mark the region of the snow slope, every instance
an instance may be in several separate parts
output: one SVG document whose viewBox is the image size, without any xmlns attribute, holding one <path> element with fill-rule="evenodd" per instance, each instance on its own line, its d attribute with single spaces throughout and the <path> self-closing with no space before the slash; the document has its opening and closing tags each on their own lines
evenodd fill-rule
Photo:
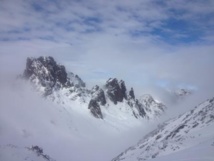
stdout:
<svg viewBox="0 0 214 161">
<path fill-rule="evenodd" d="M 158 128 L 145 136 L 136 146 L 132 146 L 122 153 L 117 157 L 112 160 L 115 161 L 121 161 L 119 160 L 128 161 L 136 161 L 157 158 L 157 161 L 159 161 L 159 157 L 164 159 L 172 160 L 176 160 L 180 158 L 180 160 L 188 160 L 189 157 L 185 156 L 188 154 L 192 155 L 190 159 L 194 160 L 194 151 L 196 152 L 202 150 L 200 154 L 200 158 L 206 160 L 214 160 L 214 155 L 210 152 L 214 150 L 211 145 L 214 141 L 214 97 L 200 104 L 190 111 L 183 114 L 173 119 L 171 119 L 158 126 Z"/>
<path fill-rule="evenodd" d="M 87 107 L 79 102 L 76 101 L 70 102 L 69 106 L 62 106 L 46 100 L 46 99 L 40 97 L 39 93 L 35 93 L 31 87 L 27 82 L 19 81 L 12 82 L 8 81 L 5 83 L 1 83 L 0 88 L 0 161 L 14 161 L 25 160 L 27 156 L 29 161 L 30 160 L 44 161 L 44 157 L 37 157 L 33 152 L 26 149 L 35 146 L 41 147 L 46 155 L 50 156 L 53 160 L 60 161 L 71 161 L 69 160 L 82 161 L 90 160 L 97 161 L 108 161 L 126 147 L 131 145 L 139 139 L 142 132 L 145 131 L 147 121 L 142 119 L 137 119 L 124 112 L 122 114 L 120 109 L 109 106 L 113 110 L 106 110 L 109 112 L 104 121 L 90 116 Z"/>
<path fill-rule="evenodd" d="M 208 139 L 208 140 L 195 146 L 179 151 L 168 155 L 159 157 L 155 159 L 152 159 L 152 161 L 213 161 L 214 159 L 214 139 Z"/>
</svg>

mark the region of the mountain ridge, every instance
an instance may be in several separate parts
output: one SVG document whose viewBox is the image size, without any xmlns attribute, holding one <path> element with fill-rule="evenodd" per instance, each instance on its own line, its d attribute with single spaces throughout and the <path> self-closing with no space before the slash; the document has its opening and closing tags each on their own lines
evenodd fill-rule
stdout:
<svg viewBox="0 0 214 161">
<path fill-rule="evenodd" d="M 26 68 L 23 73 L 22 78 L 29 80 L 38 91 L 46 98 L 63 105 L 67 102 L 79 100 L 82 104 L 83 103 L 87 104 L 89 110 L 92 115 L 96 118 L 100 119 L 104 119 L 102 111 L 103 108 L 107 108 L 109 106 L 109 102 L 112 102 L 114 105 L 119 106 L 118 103 L 124 102 L 129 108 L 128 110 L 130 114 L 136 118 L 144 118 L 148 119 L 157 117 L 161 116 L 164 112 L 166 108 L 164 104 L 157 102 L 150 96 L 151 101 L 144 99 L 137 99 L 134 93 L 134 89 L 127 90 L 125 83 L 125 81 L 114 78 L 109 78 L 103 86 L 102 88 L 96 85 L 90 90 L 86 88 L 86 83 L 77 75 L 71 72 L 67 72 L 65 66 L 59 64 L 55 61 L 53 57 L 44 57 L 42 56 L 38 58 L 27 58 L 26 64 Z"/>
</svg>

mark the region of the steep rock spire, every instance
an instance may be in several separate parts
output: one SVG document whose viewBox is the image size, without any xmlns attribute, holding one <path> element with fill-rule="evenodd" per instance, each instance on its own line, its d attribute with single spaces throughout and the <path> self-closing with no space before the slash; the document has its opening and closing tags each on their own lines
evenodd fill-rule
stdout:
<svg viewBox="0 0 214 161">
<path fill-rule="evenodd" d="M 111 77 L 106 83 L 105 88 L 106 86 L 107 92 L 107 94 L 110 100 L 115 104 L 119 103 L 117 102 L 121 102 L 124 100 L 122 99 L 127 99 L 126 91 L 126 87 L 124 81 L 121 80 L 119 83 L 118 80 L 115 78 L 112 79 Z"/>
<path fill-rule="evenodd" d="M 135 99 L 135 96 L 133 88 L 131 88 L 130 92 L 129 90 L 129 95 L 131 99 Z"/>
</svg>

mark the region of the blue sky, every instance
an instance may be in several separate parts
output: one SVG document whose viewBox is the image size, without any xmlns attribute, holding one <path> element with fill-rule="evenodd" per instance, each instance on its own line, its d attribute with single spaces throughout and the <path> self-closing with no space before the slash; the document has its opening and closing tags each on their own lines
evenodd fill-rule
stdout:
<svg viewBox="0 0 214 161">
<path fill-rule="evenodd" d="M 32 1 L 16 0 L 1 0 L 1 26 L 0 31 L 1 37 L 1 41 L 16 40 L 42 39 L 44 38 L 61 41 L 65 38 L 75 42 L 75 38 L 65 37 L 66 33 L 73 34 L 79 37 L 85 37 L 85 34 L 91 34 L 96 33 L 101 34 L 124 35 L 130 37 L 149 37 L 158 41 L 162 41 L 175 44 L 200 42 L 207 43 L 213 41 L 210 37 L 213 33 L 214 20 L 213 19 L 214 13 L 213 9 L 214 5 L 212 0 L 201 1 L 203 0 L 187 1 L 183 0 L 177 1 L 172 1 L 146 0 L 142 1 L 138 0 L 131 1 L 127 0 L 111 0 L 107 1 L 99 0 L 84 0 L 80 1 L 64 0 L 57 0 L 53 1 L 47 0 Z"/>
<path fill-rule="evenodd" d="M 214 0 L 182 0 L 176 1 L 164 0 L 79 0 L 0 0 L 0 55 L 1 73 L 5 73 L 9 71 L 14 72 L 14 68 L 8 68 L 7 65 L 16 66 L 15 70 L 22 71 L 25 63 L 26 57 L 31 56 L 50 55 L 66 66 L 68 70 L 78 74 L 90 84 L 103 82 L 111 76 L 125 79 L 130 86 L 140 86 L 144 89 L 166 82 L 173 86 L 178 86 L 181 84 L 188 84 L 206 90 L 211 86 L 214 79 L 211 75 L 214 64 L 212 60 L 214 60 L 214 17 Z"/>
</svg>

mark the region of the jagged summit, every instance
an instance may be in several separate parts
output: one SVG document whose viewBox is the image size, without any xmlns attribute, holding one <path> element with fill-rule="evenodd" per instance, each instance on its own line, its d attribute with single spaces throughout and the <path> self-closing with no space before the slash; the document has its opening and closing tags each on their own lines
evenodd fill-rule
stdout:
<svg viewBox="0 0 214 161">
<path fill-rule="evenodd" d="M 37 58 L 27 58 L 26 68 L 24 72 L 24 77 L 31 80 L 35 77 L 37 77 L 41 83 L 42 86 L 46 86 L 47 85 L 47 83 L 51 83 L 51 85 L 52 86 L 56 83 L 58 83 L 64 86 L 66 86 L 65 85 L 67 81 L 67 73 L 64 66 L 62 65 L 58 65 L 53 58 L 54 57 L 41 57 Z"/>
<path fill-rule="evenodd" d="M 125 99 L 127 99 L 126 90 L 125 82 L 122 80 L 118 82 L 119 81 L 115 78 L 111 79 L 113 78 L 111 78 L 106 82 L 105 87 L 107 91 L 107 94 L 111 101 L 115 103 L 113 104 L 118 104 L 116 103 L 121 102 Z"/>
<path fill-rule="evenodd" d="M 71 72 L 67 72 L 65 67 L 59 64 L 55 61 L 53 57 L 40 57 L 38 58 L 27 58 L 26 67 L 24 72 L 23 77 L 31 82 L 42 95 L 46 98 L 51 100 L 59 104 L 69 106 L 72 101 L 75 101 L 87 106 L 87 108 L 94 117 L 104 119 L 103 110 L 101 109 L 109 109 L 108 106 L 116 106 L 115 108 L 121 109 L 123 111 L 136 118 L 151 118 L 160 116 L 164 111 L 165 107 L 154 101 L 151 95 L 149 99 L 145 98 L 137 99 L 134 93 L 134 89 L 127 90 L 126 86 L 125 81 L 121 80 L 119 82 L 117 78 L 111 78 L 107 80 L 105 84 L 102 88 L 96 85 L 90 90 L 86 88 L 85 82 L 77 75 Z"/>
<path fill-rule="evenodd" d="M 67 73 L 65 68 L 63 65 L 57 64 L 53 57 L 47 56 L 49 57 L 40 56 L 42 57 L 36 58 L 27 58 L 26 67 L 23 76 L 25 78 L 33 83 L 45 96 L 50 95 L 55 91 L 64 88 L 69 88 L 74 86 L 76 88 L 85 87 L 85 83 L 84 83 L 79 76 L 72 73 L 71 72 Z"/>
<path fill-rule="evenodd" d="M 131 90 L 129 92 L 130 99 L 135 99 L 135 96 L 133 88 L 131 88 Z"/>
<path fill-rule="evenodd" d="M 102 89 L 97 85 L 93 87 L 91 91 L 92 99 L 97 101 L 98 102 L 102 105 L 105 105 L 106 104 L 106 100 L 105 95 L 103 89 Z"/>
</svg>

